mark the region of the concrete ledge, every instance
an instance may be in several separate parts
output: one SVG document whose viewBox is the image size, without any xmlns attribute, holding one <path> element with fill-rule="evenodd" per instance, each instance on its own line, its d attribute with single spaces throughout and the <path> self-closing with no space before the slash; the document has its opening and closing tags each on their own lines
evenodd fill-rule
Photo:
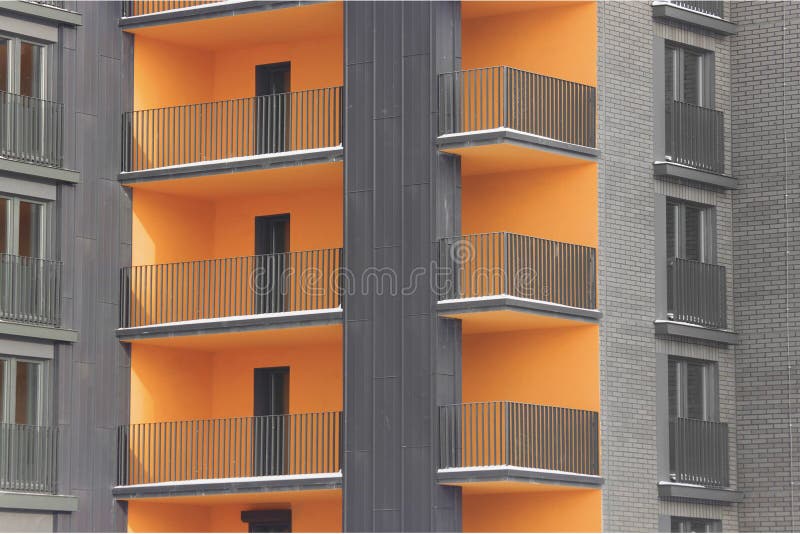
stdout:
<svg viewBox="0 0 800 534">
<path fill-rule="evenodd" d="M 723 35 L 731 35 L 736 34 L 739 27 L 735 24 L 712 15 L 708 15 L 675 5 L 668 2 L 658 2 L 653 4 L 653 17 L 668 19 L 672 21 L 691 25 Z"/>
<path fill-rule="evenodd" d="M 80 182 L 80 173 L 76 171 L 44 166 L 2 158 L 0 158 L 0 172 L 4 172 L 38 178 L 62 183 L 75 184 Z"/>
<path fill-rule="evenodd" d="M 725 504 L 743 502 L 744 498 L 744 493 L 739 491 L 725 488 L 714 488 L 692 485 L 667 482 L 659 482 L 658 487 L 658 494 L 661 499 L 710 503 L 723 503 Z"/>
<path fill-rule="evenodd" d="M 117 337 L 122 341 L 130 341 L 138 339 L 214 334 L 233 332 L 329 325 L 330 324 L 341 324 L 343 315 L 341 308 L 319 310 L 256 315 L 248 316 L 238 316 L 214 319 L 169 323 L 127 328 L 120 328 L 116 330 Z"/>
<path fill-rule="evenodd" d="M 437 480 L 439 484 L 450 485 L 456 485 L 468 483 L 491 482 L 514 482 L 577 486 L 582 487 L 597 487 L 603 484 L 603 478 L 599 476 L 548 470 L 523 468 L 502 465 L 504 466 L 493 466 L 482 468 L 460 468 L 438 469 L 437 474 Z"/>
<path fill-rule="evenodd" d="M 467 147 L 506 143 L 515 145 L 558 153 L 589 160 L 595 159 L 599 154 L 599 149 L 577 145 L 508 128 L 497 128 L 493 129 L 442 135 L 437 138 L 438 147 L 443 150 Z"/>
<path fill-rule="evenodd" d="M 127 29 L 200 20 L 218 17 L 239 15 L 249 13 L 297 7 L 318 3 L 320 1 L 300 0 L 275 0 L 269 1 L 259 0 L 228 2 L 222 1 L 212 4 L 202 5 L 143 15 L 128 17 L 121 17 L 119 23 L 120 28 Z"/>
<path fill-rule="evenodd" d="M 120 173 L 118 179 L 121 184 L 127 184 L 186 178 L 262 170 L 267 169 L 336 162 L 343 160 L 343 150 L 341 146 L 327 148 L 288 152 L 251 157 L 235 158 L 195 163 Z"/>
<path fill-rule="evenodd" d="M 724 344 L 736 344 L 738 341 L 738 336 L 735 332 L 728 330 L 718 330 L 695 325 L 667 320 L 655 320 L 654 322 L 656 335 L 662 335 L 682 337 Z"/>
<path fill-rule="evenodd" d="M 33 325 L 4 321 L 0 321 L 0 336 L 5 336 L 18 337 L 30 339 L 72 343 L 78 342 L 79 337 L 79 332 L 72 330 L 43 326 Z"/>
<path fill-rule="evenodd" d="M 667 177 L 684 179 L 711 186 L 727 190 L 736 189 L 738 185 L 736 180 L 729 176 L 696 169 L 687 166 L 669 162 L 662 162 L 661 161 L 653 163 L 654 175 L 658 178 L 663 178 Z"/>
<path fill-rule="evenodd" d="M 51 6 L 39 4 L 32 2 L 15 0 L 13 1 L 0 1 L 0 11 L 10 12 L 14 15 L 37 19 L 46 22 L 76 26 L 82 25 L 82 14 Z"/>
<path fill-rule="evenodd" d="M 437 304 L 437 309 L 441 315 L 456 314 L 477 313 L 491 311 L 513 311 L 573 319 L 589 322 L 596 322 L 602 315 L 599 310 L 578 308 L 542 301 L 521 298 L 508 295 L 446 300 L 440 300 Z"/>
<path fill-rule="evenodd" d="M 342 488 L 342 476 L 341 472 L 312 475 L 300 475 L 249 477 L 222 479 L 207 479 L 123 486 L 117 486 L 112 489 L 113 496 L 119 500 L 142 498 L 153 498 L 183 496 L 196 496 L 226 494 L 326 490 Z"/>
<path fill-rule="evenodd" d="M 78 507 L 78 498 L 73 496 L 65 495 L 55 495 L 0 491 L 0 509 L 10 509 L 30 511 L 71 512 L 77 511 Z"/>
</svg>

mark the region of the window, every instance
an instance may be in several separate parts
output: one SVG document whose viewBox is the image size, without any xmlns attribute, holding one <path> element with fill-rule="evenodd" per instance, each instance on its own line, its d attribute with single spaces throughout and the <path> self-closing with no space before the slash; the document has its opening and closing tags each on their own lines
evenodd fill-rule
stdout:
<svg viewBox="0 0 800 534">
<path fill-rule="evenodd" d="M 0 91 L 8 92 L 36 98 L 46 98 L 45 76 L 46 46 L 23 39 L 7 36 L 0 36 Z"/>
<path fill-rule="evenodd" d="M 679 418 L 685 418 L 712 421 L 716 421 L 718 417 L 717 366 L 714 362 L 674 357 L 670 357 L 668 378 L 669 412 L 670 419 Z"/>
<path fill-rule="evenodd" d="M 671 43 L 666 45 L 665 56 L 665 95 L 667 104 L 673 101 L 678 101 L 698 106 L 711 107 L 712 87 L 711 53 L 680 46 Z"/>
<path fill-rule="evenodd" d="M 40 361 L 0 356 L 0 422 L 31 425 L 38 425 L 42 423 L 44 371 L 44 363 Z"/>
<path fill-rule="evenodd" d="M 666 216 L 667 258 L 679 258 L 708 263 L 713 263 L 714 258 L 713 227 L 713 208 L 674 199 L 668 199 Z"/>
<path fill-rule="evenodd" d="M 709 532 L 722 532 L 722 525 L 720 520 L 713 520 L 696 518 L 672 517 L 671 520 L 671 532 L 685 533 L 698 532 L 696 533 Z"/>
<path fill-rule="evenodd" d="M 0 196 L 0 253 L 39 258 L 45 257 L 45 204 L 36 201 L 11 197 Z"/>
</svg>

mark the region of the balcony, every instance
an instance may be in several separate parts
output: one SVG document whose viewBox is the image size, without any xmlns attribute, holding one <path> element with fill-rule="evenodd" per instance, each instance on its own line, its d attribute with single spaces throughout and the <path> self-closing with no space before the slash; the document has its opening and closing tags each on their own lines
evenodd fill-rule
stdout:
<svg viewBox="0 0 800 534">
<path fill-rule="evenodd" d="M 599 485 L 602 481 L 599 475 L 599 443 L 598 414 L 592 411 L 501 401 L 450 405 L 439 407 L 440 458 L 438 476 L 441 483 L 457 485 L 498 482 L 541 483 L 589 486 Z"/>
<path fill-rule="evenodd" d="M 290 491 L 341 488 L 341 412 L 319 412 L 300 414 L 144 423 L 118 427 L 118 477 L 114 494 L 119 498 L 169 496 L 262 491 Z"/>
<path fill-rule="evenodd" d="M 665 122 L 666 126 L 665 149 L 666 159 L 673 163 L 702 171 L 718 174 L 724 173 L 724 118 L 722 112 L 707 108 L 677 101 L 673 101 L 666 106 Z"/>
<path fill-rule="evenodd" d="M 687 323 L 713 329 L 727 329 L 726 296 L 726 269 L 722 266 L 678 258 L 670 258 L 668 262 L 667 272 L 668 280 L 668 317 L 674 321 Z"/>
<path fill-rule="evenodd" d="M 329 324 L 340 321 L 341 315 L 338 274 L 341 260 L 341 248 L 277 254 L 191 261 L 165 264 L 124 267 L 121 274 L 121 300 L 120 337 L 136 336 L 155 337 L 162 335 L 199 333 L 230 328 L 237 330 L 292 326 Z"/>
<path fill-rule="evenodd" d="M 141 172 L 160 168 L 171 176 L 182 174 L 208 174 L 234 168 L 250 170 L 341 159 L 342 106 L 342 87 L 334 87 L 273 95 L 128 112 L 124 113 L 122 171 L 134 176 L 122 176 L 123 181 L 156 173 Z"/>
<path fill-rule="evenodd" d="M 459 154 L 470 159 L 467 164 L 476 168 L 469 173 L 498 172 L 504 170 L 575 164 L 575 158 L 590 159 L 596 155 L 596 108 L 594 87 L 504 66 L 496 66 L 441 74 L 439 78 L 439 146 L 444 151 Z"/>
<path fill-rule="evenodd" d="M 0 158 L 41 166 L 61 168 L 63 164 L 63 106 L 58 103 L 31 97 L 0 91 Z"/>
<path fill-rule="evenodd" d="M 439 299 L 438 308 L 443 315 L 462 319 L 465 333 L 490 331 L 495 328 L 510 329 L 562 324 L 567 320 L 593 322 L 599 317 L 596 299 L 596 252 L 595 248 L 504 232 L 497 232 L 445 238 L 440 243 Z"/>
<path fill-rule="evenodd" d="M 122 2 L 122 17 L 131 17 L 189 8 L 211 4 L 223 3 L 225 0 L 127 0 Z"/>
<path fill-rule="evenodd" d="M 0 320 L 39 326 L 58 327 L 61 321 L 60 304 L 62 263 L 58 261 L 6 254 L 0 254 L 0 286 L 3 290 L 0 294 Z"/>
<path fill-rule="evenodd" d="M 685 418 L 673 418 L 669 424 L 670 448 L 670 477 L 672 482 L 718 488 L 725 488 L 729 486 L 729 465 L 728 426 L 724 423 Z"/>
<path fill-rule="evenodd" d="M 52 494 L 56 492 L 57 428 L 16 424 L 0 423 L 0 491 L 9 491 Z"/>
</svg>

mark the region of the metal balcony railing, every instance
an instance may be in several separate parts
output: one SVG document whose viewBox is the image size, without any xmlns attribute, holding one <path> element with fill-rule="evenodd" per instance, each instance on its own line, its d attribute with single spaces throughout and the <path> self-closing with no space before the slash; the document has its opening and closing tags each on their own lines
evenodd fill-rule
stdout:
<svg viewBox="0 0 800 534">
<path fill-rule="evenodd" d="M 702 170 L 720 174 L 724 172 L 724 117 L 722 112 L 711 109 L 677 101 L 672 101 L 666 105 L 666 156 L 670 161 Z"/>
<path fill-rule="evenodd" d="M 477 131 L 504 127 L 568 143 L 595 148 L 596 106 L 594 87 L 503 66 L 497 66 L 442 74 L 439 77 L 439 135 Z"/>
<path fill-rule="evenodd" d="M 224 3 L 224 0 L 124 0 L 122 3 L 122 17 L 128 17 L 151 14 L 161 12 L 216 3 Z"/>
<path fill-rule="evenodd" d="M 61 167 L 63 163 L 63 106 L 58 103 L 31 97 L 0 91 L 0 157 L 44 166 Z"/>
<path fill-rule="evenodd" d="M 47 6 L 54 7 L 61 9 L 66 9 L 66 2 L 63 0 L 27 0 L 34 3 Z"/>
<path fill-rule="evenodd" d="M 439 412 L 440 454 L 439 469 L 502 466 L 560 471 L 599 476 L 599 452 L 598 413 L 589 411 L 503 401 L 460 404 L 441 406 Z"/>
<path fill-rule="evenodd" d="M 667 310 L 670 318 L 676 321 L 689 323 L 711 328 L 722 329 L 727 329 L 726 269 L 722 266 L 678 258 L 669 258 L 667 270 L 668 280 L 668 303 Z"/>
<path fill-rule="evenodd" d="M 224 159 L 340 146 L 342 137 L 342 87 L 327 88 L 215 102 L 127 112 L 123 117 L 122 170 L 126 172 Z"/>
<path fill-rule="evenodd" d="M 669 3 L 700 13 L 707 15 L 723 18 L 724 1 L 719 0 L 670 0 Z"/>
<path fill-rule="evenodd" d="M 716 487 L 729 487 L 729 463 L 728 426 L 724 423 L 685 418 L 673 418 L 670 422 L 670 473 L 674 482 Z"/>
<path fill-rule="evenodd" d="M 0 319 L 23 323 L 56 327 L 60 325 L 61 313 L 61 301 L 60 297 L 62 262 L 7 254 L 0 254 Z"/>
<path fill-rule="evenodd" d="M 37 493 L 55 493 L 57 474 L 56 466 L 57 450 L 57 428 L 16 424 L 0 423 L 0 490 L 17 491 Z"/>
<path fill-rule="evenodd" d="M 118 427 L 118 485 L 127 485 L 209 479 L 289 475 L 303 475 L 339 472 L 341 463 L 341 412 L 321 412 L 316 413 L 148 423 Z"/>
<path fill-rule="evenodd" d="M 191 261 L 166 264 L 136 266 L 123 268 L 121 274 L 121 308 L 120 327 L 124 328 L 176 322 L 258 314 L 316 310 L 340 307 L 339 273 L 342 249 L 317 250 L 255 256 Z"/>
<path fill-rule="evenodd" d="M 444 277 L 440 282 L 440 300 L 506 295 L 589 309 L 596 309 L 596 252 L 593 248 L 504 232 L 499 232 L 444 238 L 440 244 L 440 271 Z"/>
</svg>

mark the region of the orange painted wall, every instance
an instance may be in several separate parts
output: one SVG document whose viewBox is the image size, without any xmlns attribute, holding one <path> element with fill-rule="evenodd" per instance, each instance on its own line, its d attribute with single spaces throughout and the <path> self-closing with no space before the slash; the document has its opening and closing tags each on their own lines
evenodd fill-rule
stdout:
<svg viewBox="0 0 800 534">
<path fill-rule="evenodd" d="M 462 506 L 463 532 L 598 532 L 602 531 L 601 490 L 576 490 L 574 491 L 562 491 L 527 493 L 467 494 L 463 496 Z"/>
<path fill-rule="evenodd" d="M 144 501 L 130 500 L 128 504 L 128 532 L 214 532 L 211 521 L 211 510 L 207 507 L 195 505 L 158 503 Z"/>
<path fill-rule="evenodd" d="M 464 402 L 500 401 L 505 400 L 598 411 L 600 398 L 599 385 L 599 331 L 596 325 L 484 334 L 466 335 L 462 341 L 462 394 Z"/>
<path fill-rule="evenodd" d="M 594 163 L 497 175 L 475 175 L 462 177 L 462 234 L 500 231 L 506 231 L 589 246 L 597 246 L 598 227 L 597 186 L 597 167 Z"/>
<path fill-rule="evenodd" d="M 291 502 L 278 508 L 290 508 L 292 512 L 292 532 L 341 532 L 342 522 L 342 504 L 340 499 L 305 499 L 299 502 Z M 247 532 L 247 525 L 241 522 L 241 510 L 264 509 L 266 507 L 230 505 L 216 506 L 211 510 L 211 523 L 215 532 Z"/>
<path fill-rule="evenodd" d="M 462 65 L 464 69 L 504 65 L 596 86 L 596 2 L 559 2 L 547 7 L 535 7 L 529 10 L 493 16 L 465 19 L 462 23 Z"/>
</svg>

